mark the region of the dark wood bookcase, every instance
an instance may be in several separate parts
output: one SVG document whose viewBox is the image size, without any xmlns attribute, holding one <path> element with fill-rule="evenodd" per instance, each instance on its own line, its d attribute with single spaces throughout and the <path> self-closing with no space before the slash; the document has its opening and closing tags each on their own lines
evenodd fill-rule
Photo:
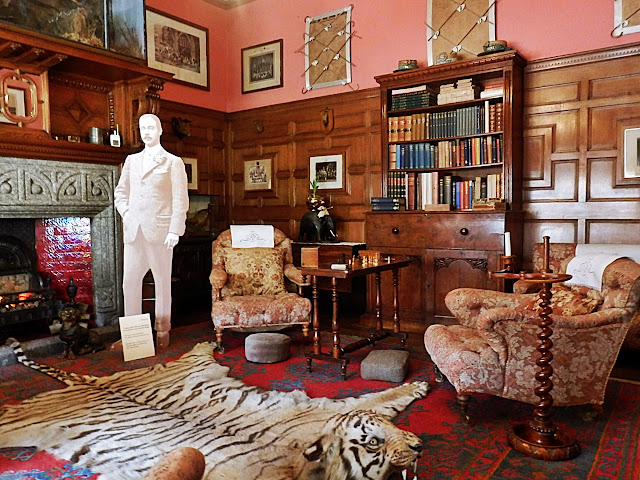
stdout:
<svg viewBox="0 0 640 480">
<path fill-rule="evenodd" d="M 436 172 L 440 178 L 448 176 L 472 186 L 478 177 L 499 176 L 502 184 L 495 199 L 496 209 L 472 209 L 470 199 L 464 209 L 461 204 L 446 210 L 439 206 L 427 206 L 422 210 L 422 203 L 416 198 L 414 209 L 395 212 L 367 212 L 365 234 L 367 249 L 379 249 L 385 253 L 410 255 L 416 259 L 414 266 L 401 272 L 400 287 L 400 308 L 403 315 L 417 320 L 450 315 L 444 303 L 445 294 L 457 287 L 503 289 L 504 284 L 488 278 L 487 273 L 501 268 L 504 251 L 504 231 L 511 232 L 512 253 L 516 258 L 516 266 L 522 258 L 522 190 L 521 181 L 522 161 L 523 75 L 526 62 L 516 51 L 507 52 L 378 76 L 375 80 L 380 84 L 383 190 L 384 196 L 400 196 L 394 189 L 394 178 L 399 173 L 419 184 L 422 173 Z M 449 148 L 449 163 L 429 165 L 418 161 L 394 163 L 393 152 L 397 145 L 409 146 L 439 144 L 456 145 L 475 142 L 481 145 L 490 137 L 493 144 L 497 138 L 501 149 L 498 159 L 489 155 L 472 163 L 452 155 L 453 148 Z M 397 117 L 430 117 L 430 122 L 452 117 L 456 110 L 478 114 L 479 132 L 449 126 L 447 130 L 442 127 L 435 138 L 425 138 L 397 140 L 388 130 Z M 470 80 L 475 89 L 474 97 L 448 103 L 417 106 L 409 104 L 407 109 L 393 97 L 414 87 L 426 86 L 426 90 L 438 95 L 441 85 L 462 84 Z M 498 127 L 486 128 L 482 115 L 489 112 L 488 106 L 500 103 L 503 117 Z M 490 86 L 499 92 L 490 98 L 480 98 L 480 92 Z M 383 277 L 383 293 L 392 291 L 391 279 Z M 374 299 L 369 296 L 367 308 L 371 311 Z"/>
</svg>

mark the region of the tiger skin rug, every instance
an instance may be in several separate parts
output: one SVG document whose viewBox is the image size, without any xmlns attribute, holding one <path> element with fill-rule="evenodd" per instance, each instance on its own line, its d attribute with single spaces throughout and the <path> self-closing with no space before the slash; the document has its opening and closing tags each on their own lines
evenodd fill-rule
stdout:
<svg viewBox="0 0 640 480">
<path fill-rule="evenodd" d="M 138 480 L 168 453 L 180 447 L 192 447 L 202 451 L 206 460 L 204 479 L 270 479 L 331 480 L 386 479 L 402 471 L 414 471 L 422 445 L 419 437 L 396 427 L 389 421 L 415 400 L 425 397 L 429 388 L 426 382 L 408 383 L 382 391 L 344 399 L 310 398 L 302 391 L 278 392 L 247 385 L 227 375 L 229 368 L 219 365 L 213 357 L 214 343 L 200 343 L 176 361 L 103 377 L 83 376 L 38 364 L 25 357 L 18 342 L 13 341 L 12 346 L 20 362 L 66 383 L 68 388 L 43 393 L 17 404 L 0 409 L 0 447 L 35 446 L 98 473 L 106 480 Z"/>
</svg>

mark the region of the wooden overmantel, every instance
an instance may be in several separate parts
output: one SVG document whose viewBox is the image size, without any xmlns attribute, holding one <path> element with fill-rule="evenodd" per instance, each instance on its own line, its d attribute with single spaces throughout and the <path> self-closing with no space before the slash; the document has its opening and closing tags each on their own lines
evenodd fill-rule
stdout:
<svg viewBox="0 0 640 480">
<path fill-rule="evenodd" d="M 47 36 L 2 24 L 0 28 L 0 76 L 8 70 L 33 77 L 38 85 L 39 119 L 33 125 L 19 126 L 14 124 L 0 123 L 0 156 L 106 163 L 121 163 L 125 155 L 138 145 L 137 120 L 142 113 L 158 113 L 160 93 L 164 85 L 174 75 L 147 67 L 146 61 L 131 58 L 105 50 Z M 118 148 L 87 143 L 89 127 L 99 127 L 110 133 L 118 125 L 123 147 Z M 68 141 L 80 137 L 80 142 Z"/>
</svg>

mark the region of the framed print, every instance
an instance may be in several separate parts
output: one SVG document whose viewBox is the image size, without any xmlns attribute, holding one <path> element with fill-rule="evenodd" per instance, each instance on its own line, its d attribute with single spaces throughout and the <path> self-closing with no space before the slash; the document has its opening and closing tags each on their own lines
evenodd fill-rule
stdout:
<svg viewBox="0 0 640 480">
<path fill-rule="evenodd" d="M 278 40 L 242 49 L 241 53 L 242 69 L 242 94 L 246 93 L 273 88 L 283 87 L 283 39 Z"/>
<path fill-rule="evenodd" d="M 174 74 L 174 81 L 192 86 L 209 90 L 208 53 L 208 29 L 155 10 L 147 8 L 146 13 L 147 43 L 148 66 L 160 70 Z"/>
<path fill-rule="evenodd" d="M 352 5 L 342 9 L 333 11 L 319 16 L 306 18 L 305 41 L 304 49 L 305 57 L 305 89 L 309 90 L 338 85 L 345 85 L 351 82 L 351 15 Z"/>
<path fill-rule="evenodd" d="M 624 130 L 624 178 L 633 178 L 640 177 L 640 128 L 630 128 Z"/>
<path fill-rule="evenodd" d="M 183 157 L 183 163 L 184 161 L 188 182 L 187 186 L 189 190 L 198 190 L 198 179 L 197 158 Z"/>
<path fill-rule="evenodd" d="M 448 0 L 428 0 L 427 11 L 427 59 L 429 65 L 434 65 L 439 58 L 447 58 L 451 53 L 455 53 L 457 59 L 467 59 L 472 58 L 483 52 L 483 44 L 496 39 L 495 16 L 495 0 L 468 0 L 462 4 Z"/>
<path fill-rule="evenodd" d="M 310 182 L 317 179 L 318 185 L 318 189 L 343 189 L 343 154 L 337 154 L 335 155 L 315 156 L 310 158 Z"/>
<path fill-rule="evenodd" d="M 260 158 L 262 159 L 250 160 L 246 160 L 244 163 L 244 188 L 246 191 L 267 190 L 272 190 L 272 158 Z"/>
</svg>

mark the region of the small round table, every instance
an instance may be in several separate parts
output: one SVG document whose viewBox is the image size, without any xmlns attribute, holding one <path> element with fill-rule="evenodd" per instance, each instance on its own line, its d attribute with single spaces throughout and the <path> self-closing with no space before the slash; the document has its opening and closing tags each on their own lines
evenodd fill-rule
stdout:
<svg viewBox="0 0 640 480">
<path fill-rule="evenodd" d="M 534 273 L 492 272 L 491 276 L 495 278 L 519 279 L 540 285 L 541 308 L 538 325 L 540 329 L 538 336 L 539 344 L 537 348 L 540 355 L 535 364 L 540 368 L 534 377 L 540 385 L 534 388 L 534 392 L 540 399 L 533 412 L 533 417 L 531 421 L 515 425 L 512 431 L 508 433 L 509 444 L 517 451 L 525 455 L 544 460 L 566 460 L 576 457 L 580 452 L 580 447 L 573 436 L 563 431 L 551 421 L 551 409 L 553 402 L 552 393 L 553 384 L 550 378 L 553 373 L 553 369 L 551 364 L 553 357 L 551 350 L 553 344 L 551 340 L 553 320 L 549 315 L 553 312 L 550 306 L 552 284 L 569 280 L 571 275 L 551 272 L 549 268 L 549 237 L 544 236 L 544 267 L 542 272 Z"/>
</svg>

